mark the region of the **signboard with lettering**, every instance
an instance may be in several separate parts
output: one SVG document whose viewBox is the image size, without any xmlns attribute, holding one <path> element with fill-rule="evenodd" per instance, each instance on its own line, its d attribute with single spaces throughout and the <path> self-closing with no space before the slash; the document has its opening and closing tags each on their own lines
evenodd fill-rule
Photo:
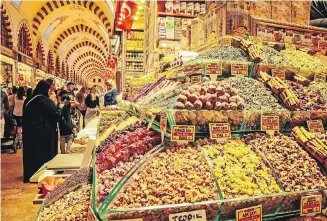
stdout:
<svg viewBox="0 0 327 221">
<path fill-rule="evenodd" d="M 257 205 L 259 206 L 255 206 L 242 209 L 238 210 L 236 210 L 236 220 L 239 221 L 262 221 L 262 205 Z"/>
<path fill-rule="evenodd" d="M 221 62 L 218 62 L 214 63 L 207 63 L 206 66 L 206 74 L 210 76 L 211 80 L 215 81 L 216 79 L 217 81 L 217 76 L 218 76 L 222 75 L 222 64 Z"/>
<path fill-rule="evenodd" d="M 231 74 L 234 76 L 240 76 L 247 77 L 248 75 L 248 65 L 246 64 L 232 64 L 231 67 Z"/>
<path fill-rule="evenodd" d="M 322 120 L 318 119 L 320 120 L 308 120 L 307 122 L 308 128 L 311 133 L 324 133 L 324 128 Z"/>
<path fill-rule="evenodd" d="M 10 49 L 6 47 L 2 46 L 1 47 L 1 54 L 5 55 L 11 58 L 14 58 L 14 54 L 13 50 Z"/>
<path fill-rule="evenodd" d="M 301 197 L 301 205 L 300 214 L 301 216 L 305 216 L 319 214 L 321 213 L 322 199 L 322 195 L 313 195 L 311 196 L 305 196 Z"/>
<path fill-rule="evenodd" d="M 195 138 L 195 126 L 185 125 L 173 125 L 171 129 L 171 141 L 182 142 L 194 142 Z"/>
<path fill-rule="evenodd" d="M 191 83 L 193 84 L 202 82 L 201 81 L 201 76 L 199 75 L 195 75 L 197 76 L 191 76 Z"/>
<path fill-rule="evenodd" d="M 261 131 L 279 131 L 279 116 L 275 115 L 261 115 Z"/>
<path fill-rule="evenodd" d="M 206 216 L 206 212 L 203 208 L 203 210 L 200 210 L 185 212 L 173 214 L 169 214 L 169 221 L 182 221 L 180 220 L 187 221 L 207 221 Z"/>
<path fill-rule="evenodd" d="M 223 139 L 230 138 L 231 136 L 230 124 L 228 123 L 211 123 L 209 124 L 210 138 L 213 139 Z"/>
<path fill-rule="evenodd" d="M 277 68 L 275 69 L 271 69 L 272 77 L 277 77 L 281 79 L 281 80 L 285 80 L 285 69 Z"/>
<path fill-rule="evenodd" d="M 22 62 L 32 67 L 34 67 L 34 63 L 33 59 L 30 58 L 26 56 L 22 55 L 21 54 L 22 58 Z"/>
</svg>

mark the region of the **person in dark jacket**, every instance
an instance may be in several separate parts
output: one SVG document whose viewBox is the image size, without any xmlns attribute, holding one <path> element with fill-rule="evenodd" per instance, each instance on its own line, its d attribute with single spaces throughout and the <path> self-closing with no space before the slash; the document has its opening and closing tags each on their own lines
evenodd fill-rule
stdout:
<svg viewBox="0 0 327 221">
<path fill-rule="evenodd" d="M 104 96 L 104 106 L 111 105 L 115 105 L 117 104 L 116 97 L 118 95 L 118 91 L 115 87 L 115 83 L 111 80 L 110 80 L 106 82 L 107 91 L 105 95 Z"/>
<path fill-rule="evenodd" d="M 50 86 L 48 82 L 41 80 L 36 87 L 31 98 L 25 100 L 23 108 L 23 143 L 24 147 L 23 152 L 24 182 L 29 182 L 29 180 L 38 169 L 45 163 L 51 160 L 58 152 L 58 141 L 57 124 L 61 117 L 61 110 L 55 106 L 55 104 L 50 100 L 48 95 Z"/>
<path fill-rule="evenodd" d="M 96 87 L 92 87 L 92 88 L 89 94 L 86 96 L 85 101 L 86 107 L 92 109 L 99 107 L 99 96 L 98 98 Z"/>
<path fill-rule="evenodd" d="M 70 103 L 70 99 L 69 95 L 65 94 L 61 96 L 61 106 L 63 106 L 62 111 L 62 116 L 60 121 L 59 121 L 60 141 L 60 146 L 61 154 L 71 153 L 70 152 L 70 147 L 72 144 L 74 137 L 74 131 L 75 127 L 72 120 L 70 113 L 70 108 L 71 104 Z M 66 149 L 66 145 L 67 143 L 67 147 Z"/>
</svg>

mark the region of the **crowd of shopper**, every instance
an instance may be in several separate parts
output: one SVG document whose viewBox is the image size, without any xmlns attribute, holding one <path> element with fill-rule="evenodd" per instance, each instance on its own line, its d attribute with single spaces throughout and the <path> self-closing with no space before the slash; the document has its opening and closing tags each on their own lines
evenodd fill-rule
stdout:
<svg viewBox="0 0 327 221">
<path fill-rule="evenodd" d="M 40 80 L 34 89 L 23 87 L 14 87 L 8 92 L 1 91 L 1 132 L 5 131 L 5 116 L 10 116 L 15 119 L 18 130 L 18 137 L 22 140 L 23 152 L 23 160 L 24 182 L 28 182 L 31 177 L 43 164 L 49 161 L 58 154 L 58 140 L 60 140 L 60 154 L 69 153 L 71 145 L 79 127 L 84 128 L 88 120 L 88 116 L 91 116 L 93 112 L 99 112 L 100 102 L 98 88 L 95 86 L 91 88 L 81 87 L 79 91 L 75 88 L 75 84 L 71 82 L 67 83 L 66 88 L 57 89 L 54 79 Z M 103 105 L 115 105 L 118 92 L 113 81 L 108 81 L 106 84 L 106 92 L 104 96 L 104 101 Z M 82 121 L 81 127 L 77 124 Z M 4 132 L 0 137 L 5 137 Z"/>
</svg>

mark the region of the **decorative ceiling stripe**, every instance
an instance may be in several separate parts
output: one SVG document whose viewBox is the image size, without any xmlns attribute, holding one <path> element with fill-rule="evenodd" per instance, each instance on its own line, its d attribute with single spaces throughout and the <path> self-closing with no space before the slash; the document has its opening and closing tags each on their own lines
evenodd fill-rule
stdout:
<svg viewBox="0 0 327 221">
<path fill-rule="evenodd" d="M 106 59 L 106 55 L 103 50 L 91 42 L 87 41 L 83 42 L 82 42 L 76 45 L 71 49 L 70 50 L 67 54 L 66 56 L 67 58 L 77 49 L 81 47 L 84 47 L 82 46 L 86 43 L 88 43 L 88 46 L 90 46 L 101 53 L 104 59 L 105 57 Z"/>
<path fill-rule="evenodd" d="M 2 3 L 1 5 L 1 13 L 3 16 L 3 21 L 0 21 L 4 23 L 5 23 L 5 27 L 8 35 L 8 47 L 11 48 L 12 48 L 13 44 L 13 39 L 12 35 L 11 24 L 9 20 L 9 14 L 8 14 L 6 9 L 4 7 Z"/>
</svg>

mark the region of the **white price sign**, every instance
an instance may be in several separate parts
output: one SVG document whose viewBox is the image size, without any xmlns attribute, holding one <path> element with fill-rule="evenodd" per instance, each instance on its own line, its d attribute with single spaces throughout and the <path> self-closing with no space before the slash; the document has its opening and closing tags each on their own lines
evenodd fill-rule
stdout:
<svg viewBox="0 0 327 221">
<path fill-rule="evenodd" d="M 197 211 L 181 212 L 183 213 L 170 214 L 169 217 L 169 221 L 207 221 L 206 216 L 206 211 L 204 210 L 195 210 Z"/>
</svg>

